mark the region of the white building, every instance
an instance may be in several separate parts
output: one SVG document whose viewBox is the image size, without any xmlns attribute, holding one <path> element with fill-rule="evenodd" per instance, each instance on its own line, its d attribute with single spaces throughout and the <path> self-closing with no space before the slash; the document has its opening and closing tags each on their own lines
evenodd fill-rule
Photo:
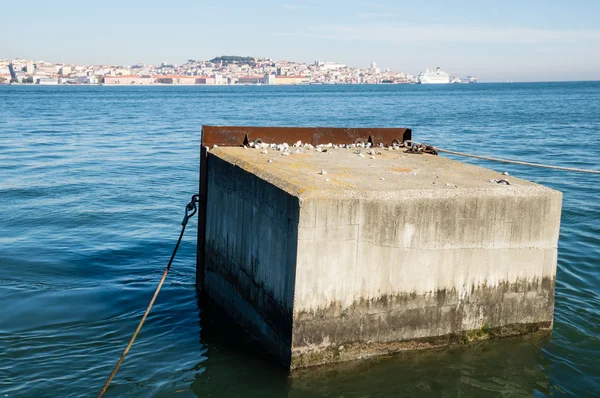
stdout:
<svg viewBox="0 0 600 398">
<path fill-rule="evenodd" d="M 214 77 L 214 84 L 217 85 L 222 85 L 227 84 L 226 78 L 225 80 L 223 76 L 224 75 L 219 74 L 215 74 Z"/>
<path fill-rule="evenodd" d="M 336 70 L 346 68 L 346 65 L 333 62 L 322 62 L 318 59 L 315 63 L 319 70 L 325 71 L 326 70 Z"/>
<path fill-rule="evenodd" d="M 276 80 L 276 75 L 274 74 L 265 74 L 263 81 L 264 84 L 266 84 L 270 85 L 275 84 Z"/>
<path fill-rule="evenodd" d="M 37 63 L 36 73 L 43 74 L 52 75 L 57 73 L 58 72 L 58 68 L 54 65 L 48 64 L 41 64 Z"/>
<path fill-rule="evenodd" d="M 64 76 L 66 76 L 72 73 L 72 69 L 71 66 L 69 66 L 63 65 L 60 69 L 60 74 Z"/>
<path fill-rule="evenodd" d="M 83 84 L 98 84 L 98 80 L 96 76 L 94 75 L 84 75 L 82 76 L 77 76 L 75 79 L 78 83 Z"/>
<path fill-rule="evenodd" d="M 370 69 L 371 73 L 377 74 L 381 73 L 381 72 L 380 68 L 377 68 L 377 65 L 375 61 L 372 61 L 371 64 Z"/>
<path fill-rule="evenodd" d="M 36 84 L 43 85 L 57 85 L 58 83 L 58 78 L 56 77 L 40 77 L 36 79 L 34 79 Z"/>
</svg>

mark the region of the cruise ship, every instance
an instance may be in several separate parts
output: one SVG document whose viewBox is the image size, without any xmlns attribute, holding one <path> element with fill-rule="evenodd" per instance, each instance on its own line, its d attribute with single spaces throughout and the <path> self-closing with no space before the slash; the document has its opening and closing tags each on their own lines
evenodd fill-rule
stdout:
<svg viewBox="0 0 600 398">
<path fill-rule="evenodd" d="M 425 71 L 420 73 L 418 77 L 418 83 L 423 84 L 450 84 L 450 77 L 448 73 L 441 71 L 440 67 L 437 67 L 436 71 L 431 71 L 430 69 L 426 69 Z"/>
</svg>

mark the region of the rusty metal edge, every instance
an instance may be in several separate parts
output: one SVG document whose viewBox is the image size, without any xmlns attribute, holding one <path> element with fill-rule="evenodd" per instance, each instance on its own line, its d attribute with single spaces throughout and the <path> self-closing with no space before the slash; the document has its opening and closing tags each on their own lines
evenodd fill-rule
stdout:
<svg viewBox="0 0 600 398">
<path fill-rule="evenodd" d="M 412 130 L 408 128 L 344 128 L 322 127 L 270 127 L 248 126 L 210 126 L 204 125 L 202 129 L 202 145 L 207 147 L 220 146 L 239 146 L 246 145 L 257 140 L 267 143 L 282 143 L 286 142 L 290 145 L 298 141 L 315 145 L 331 143 L 335 145 L 348 144 L 363 142 L 370 142 L 374 145 L 382 144 L 388 146 L 395 142 L 399 143 L 412 139 Z"/>
</svg>

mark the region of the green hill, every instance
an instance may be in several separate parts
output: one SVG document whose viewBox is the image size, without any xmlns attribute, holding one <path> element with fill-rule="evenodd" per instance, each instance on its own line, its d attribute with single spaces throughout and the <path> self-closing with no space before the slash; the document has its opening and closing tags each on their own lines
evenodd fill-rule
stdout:
<svg viewBox="0 0 600 398">
<path fill-rule="evenodd" d="M 215 57 L 208 62 L 215 63 L 220 63 L 222 62 L 224 66 L 231 64 L 247 64 L 251 66 L 255 66 L 255 57 L 229 56 L 223 56 Z"/>
</svg>

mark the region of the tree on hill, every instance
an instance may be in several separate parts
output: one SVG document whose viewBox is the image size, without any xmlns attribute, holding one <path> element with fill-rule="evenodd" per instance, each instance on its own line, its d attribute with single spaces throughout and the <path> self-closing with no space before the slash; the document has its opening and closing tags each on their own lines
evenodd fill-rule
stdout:
<svg viewBox="0 0 600 398">
<path fill-rule="evenodd" d="M 255 66 L 256 62 L 254 57 L 229 56 L 225 56 L 216 57 L 208 62 L 215 63 L 223 63 L 223 65 L 236 64 L 247 64 L 251 66 Z"/>
</svg>

